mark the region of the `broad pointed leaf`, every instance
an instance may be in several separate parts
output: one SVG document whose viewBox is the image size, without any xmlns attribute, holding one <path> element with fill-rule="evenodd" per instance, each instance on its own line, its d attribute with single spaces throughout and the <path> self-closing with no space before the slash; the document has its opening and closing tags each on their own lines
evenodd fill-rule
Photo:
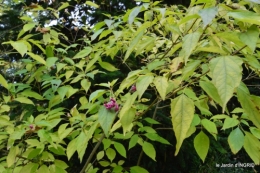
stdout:
<svg viewBox="0 0 260 173">
<path fill-rule="evenodd" d="M 212 81 L 215 86 L 216 87 L 222 103 L 222 111 L 224 112 L 226 105 L 229 100 L 233 95 L 233 93 L 236 87 L 238 87 L 240 82 L 242 78 L 242 66 L 241 66 L 243 62 L 240 57 L 234 56 L 222 56 L 220 57 L 214 58 L 214 59 L 210 61 L 210 69 L 212 73 Z"/>
<path fill-rule="evenodd" d="M 209 146 L 210 142 L 208 137 L 202 130 L 194 139 L 194 146 L 197 153 L 203 162 L 204 162 L 208 152 L 209 148 Z"/>
<path fill-rule="evenodd" d="M 235 154 L 243 147 L 244 143 L 244 136 L 242 132 L 239 128 L 238 126 L 236 129 L 235 129 L 229 134 L 228 141 L 230 147 L 232 152 L 234 153 L 232 154 Z"/>
<path fill-rule="evenodd" d="M 156 152 L 154 147 L 151 143 L 144 141 L 143 146 L 142 144 L 142 148 L 145 154 L 151 158 L 155 161 L 156 161 L 155 156 L 156 158 Z"/>
<path fill-rule="evenodd" d="M 163 100 L 165 100 L 167 88 L 168 86 L 168 82 L 166 77 L 162 76 L 157 76 L 156 78 L 155 76 L 153 83 L 155 84 L 156 88 L 160 95 Z"/>
<path fill-rule="evenodd" d="M 144 75 L 139 77 L 136 83 L 136 88 L 139 98 L 140 99 L 145 91 L 148 87 L 153 81 L 154 77 L 153 76 L 148 74 L 149 75 Z"/>
<path fill-rule="evenodd" d="M 109 134 L 109 130 L 110 130 L 116 116 L 116 112 L 113 110 L 109 110 L 107 109 L 103 106 L 101 106 L 100 110 L 99 108 L 98 117 L 98 121 L 100 124 L 106 136 L 110 135 Z"/>
<path fill-rule="evenodd" d="M 201 16 L 203 23 L 203 27 L 204 27 L 211 23 L 212 21 L 215 17 L 218 11 L 217 7 L 209 7 L 211 8 L 207 8 L 200 10 L 198 14 Z"/>
<path fill-rule="evenodd" d="M 186 135 L 192 122 L 194 115 L 194 102 L 186 96 L 183 94 L 172 100 L 171 101 L 171 112 L 173 128 L 177 141 L 175 155 L 177 155 L 182 144 L 184 139 L 186 138 Z"/>
<path fill-rule="evenodd" d="M 240 34 L 240 38 L 242 42 L 243 42 L 253 51 L 255 50 L 256 46 L 259 36 L 259 30 L 257 26 L 256 25 L 252 25 L 246 32 Z"/>
</svg>

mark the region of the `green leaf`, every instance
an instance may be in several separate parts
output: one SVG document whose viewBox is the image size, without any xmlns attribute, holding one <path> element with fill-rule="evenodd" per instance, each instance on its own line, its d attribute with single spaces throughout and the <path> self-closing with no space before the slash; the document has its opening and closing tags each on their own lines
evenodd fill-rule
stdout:
<svg viewBox="0 0 260 173">
<path fill-rule="evenodd" d="M 244 136 L 242 132 L 239 128 L 238 126 L 237 128 L 232 131 L 229 135 L 228 138 L 228 142 L 232 152 L 234 153 L 232 154 L 237 154 L 238 151 L 243 147 L 244 143 Z"/>
<path fill-rule="evenodd" d="M 4 77 L 0 74 L 0 84 L 7 89 L 8 89 L 8 84 Z"/>
<path fill-rule="evenodd" d="M 21 169 L 19 173 L 35 173 L 37 169 L 39 166 L 39 164 L 37 163 L 29 163 L 27 164 Z"/>
<path fill-rule="evenodd" d="M 197 31 L 196 32 L 188 34 L 184 36 L 183 41 L 182 50 L 180 52 L 180 57 L 183 57 L 186 65 L 186 62 L 187 64 L 188 59 L 196 47 L 199 41 L 201 34 L 201 32 Z"/>
<path fill-rule="evenodd" d="M 11 167 L 15 162 L 16 156 L 18 154 L 19 150 L 20 149 L 16 146 L 12 146 L 10 149 L 6 159 L 7 165 L 7 167 Z"/>
<path fill-rule="evenodd" d="M 45 65 L 46 65 L 46 61 L 40 56 L 30 52 L 26 53 L 32 58 L 41 63 Z"/>
<path fill-rule="evenodd" d="M 24 25 L 23 28 L 23 29 L 25 32 L 30 30 L 35 27 L 36 24 L 34 23 L 28 23 Z"/>
<path fill-rule="evenodd" d="M 95 8 L 99 8 L 99 5 L 96 4 L 91 1 L 86 1 L 85 4 Z"/>
<path fill-rule="evenodd" d="M 116 116 L 116 112 L 113 110 L 109 110 L 107 109 L 103 106 L 101 106 L 100 110 L 99 108 L 98 117 L 98 121 L 100 124 L 106 136 L 108 137 L 109 133 L 109 129 L 110 130 Z"/>
<path fill-rule="evenodd" d="M 125 62 L 129 57 L 132 52 L 135 48 L 137 44 L 141 39 L 143 37 L 144 31 L 142 31 L 138 33 L 136 37 L 132 40 L 128 48 L 127 47 L 127 51 L 125 55 L 123 63 L 124 62 L 125 64 Z"/>
<path fill-rule="evenodd" d="M 237 96 L 239 101 L 241 105 L 244 110 L 245 113 L 253 123 L 256 127 L 260 129 L 260 113 L 257 109 L 255 104 L 252 101 L 248 90 L 244 83 L 241 82 L 240 86 L 237 89 Z"/>
<path fill-rule="evenodd" d="M 116 154 L 115 150 L 111 148 L 108 148 L 106 151 L 106 155 L 110 161 L 112 164 L 112 162 L 115 158 Z"/>
<path fill-rule="evenodd" d="M 166 77 L 160 76 L 158 76 L 154 78 L 153 83 L 155 84 L 156 88 L 160 95 L 163 101 L 164 100 L 165 100 L 167 88 L 168 86 L 168 82 Z"/>
<path fill-rule="evenodd" d="M 34 98 L 38 100 L 44 100 L 44 98 L 39 94 L 31 90 L 26 90 L 21 93 L 21 95 L 28 97 L 30 97 Z"/>
<path fill-rule="evenodd" d="M 228 118 L 225 119 L 224 124 L 222 128 L 222 130 L 224 130 L 238 125 L 239 123 L 239 121 L 237 119 L 228 117 Z"/>
<path fill-rule="evenodd" d="M 202 19 L 203 23 L 203 27 L 205 27 L 212 22 L 212 21 L 215 17 L 218 12 L 218 11 L 217 7 L 209 7 L 211 8 L 206 8 L 199 11 L 198 13 Z"/>
<path fill-rule="evenodd" d="M 256 138 L 251 134 L 247 132 L 245 132 L 244 144 L 243 146 L 245 150 L 250 157 L 254 162 L 255 164 L 259 164 L 260 162 L 260 143 L 258 139 Z"/>
<path fill-rule="evenodd" d="M 256 25 L 252 25 L 246 32 L 240 34 L 240 37 L 241 41 L 245 43 L 252 51 L 253 53 L 255 50 L 256 46 L 259 36 L 259 30 L 257 26 Z"/>
<path fill-rule="evenodd" d="M 126 152 L 125 148 L 121 143 L 115 142 L 114 141 L 114 146 L 118 153 L 122 156 L 126 158 Z"/>
<path fill-rule="evenodd" d="M 24 42 L 20 41 L 16 41 L 18 42 L 11 42 L 11 44 L 15 50 L 16 50 L 21 54 L 22 58 L 26 52 L 27 53 L 28 48 L 27 47 L 27 46 Z"/>
<path fill-rule="evenodd" d="M 130 105 L 130 109 L 126 109 L 128 110 L 124 113 L 120 113 L 120 121 L 122 125 L 123 129 L 123 132 L 124 134 L 132 129 L 130 129 L 132 126 L 132 121 L 134 120 L 136 113 L 136 109 L 132 108 L 131 109 L 131 105 Z M 126 105 L 128 104 L 123 104 Z"/>
<path fill-rule="evenodd" d="M 129 13 L 128 22 L 130 26 L 133 22 L 135 18 L 139 13 L 141 9 L 142 6 L 137 6 L 139 7 L 136 7 L 133 9 L 132 10 L 130 14 Z"/>
<path fill-rule="evenodd" d="M 81 85 L 82 87 L 86 92 L 87 93 L 91 85 L 91 82 L 86 79 L 82 79 L 84 80 L 81 80 Z"/>
<path fill-rule="evenodd" d="M 104 156 L 104 151 L 101 151 L 97 153 L 96 157 L 98 161 L 102 159 Z"/>
<path fill-rule="evenodd" d="M 76 138 L 71 141 L 69 143 L 67 147 L 66 153 L 67 153 L 68 160 L 70 160 L 70 159 L 75 152 L 77 148 L 77 138 Z"/>
<path fill-rule="evenodd" d="M 139 166 L 134 166 L 130 168 L 130 173 L 149 173 L 147 170 Z"/>
<path fill-rule="evenodd" d="M 100 29 L 96 31 L 95 32 L 91 37 L 91 41 L 95 40 L 103 31 L 105 28 L 101 28 L 103 29 Z"/>
<path fill-rule="evenodd" d="M 250 127 L 250 131 L 256 138 L 260 139 L 260 129 L 254 127 Z"/>
<path fill-rule="evenodd" d="M 208 152 L 209 148 L 209 146 L 210 142 L 208 137 L 202 130 L 194 139 L 194 146 L 197 153 L 203 162 L 204 162 Z"/>
<path fill-rule="evenodd" d="M 136 91 L 138 94 L 140 100 L 142 96 L 145 91 L 152 82 L 153 82 L 154 76 L 153 76 L 149 74 L 141 76 L 140 76 L 137 81 L 136 84 L 136 90 L 138 91 Z"/>
<path fill-rule="evenodd" d="M 94 92 L 92 92 L 89 98 L 89 101 L 93 102 L 98 98 L 102 96 L 102 95 L 106 93 L 106 90 L 97 90 Z"/>
<path fill-rule="evenodd" d="M 142 149 L 147 156 L 148 156 L 155 161 L 156 161 L 155 156 L 156 158 L 156 152 L 154 147 L 151 143 L 144 141 L 143 146 L 142 144 Z"/>
<path fill-rule="evenodd" d="M 46 65 L 49 69 L 50 68 L 54 65 L 55 65 L 56 61 L 58 61 L 58 58 L 56 57 L 48 57 L 46 61 Z"/>
<path fill-rule="evenodd" d="M 47 166 L 46 165 L 42 165 L 38 170 L 37 173 L 50 173 L 50 172 Z"/>
<path fill-rule="evenodd" d="M 202 121 L 201 119 L 201 123 L 209 133 L 211 133 L 215 138 L 216 140 L 216 136 L 218 133 L 216 126 L 217 125 L 213 122 L 207 119 L 203 119 Z"/>
<path fill-rule="evenodd" d="M 129 146 L 128 150 L 129 150 L 134 147 L 137 143 L 139 138 L 137 134 L 136 134 L 132 136 L 129 142 Z"/>
<path fill-rule="evenodd" d="M 149 139 L 153 141 L 155 141 L 159 142 L 163 144 L 171 145 L 167 140 L 155 133 L 146 133 L 145 136 Z"/>
<path fill-rule="evenodd" d="M 171 112 L 173 128 L 177 140 L 176 147 L 175 156 L 177 155 L 182 144 L 184 139 L 186 138 L 186 135 L 192 122 L 194 115 L 195 108 L 194 106 L 194 102 L 186 96 L 183 94 L 176 98 L 171 100 Z"/>
<path fill-rule="evenodd" d="M 253 24 L 260 25 L 260 15 L 251 11 L 243 10 L 236 10 L 238 11 L 233 11 L 228 13 L 227 15 L 232 17 L 238 20 L 243 22 L 247 22 L 251 24 Z"/>
<path fill-rule="evenodd" d="M 92 48 L 91 47 L 87 47 L 85 48 L 76 54 L 73 58 L 73 59 L 84 58 L 90 54 L 92 50 Z"/>
<path fill-rule="evenodd" d="M 185 80 L 193 74 L 195 70 L 201 62 L 200 60 L 194 60 L 190 62 L 184 67 L 184 68 L 182 72 L 182 80 Z"/>
<path fill-rule="evenodd" d="M 212 73 L 212 81 L 215 86 L 216 87 L 222 103 L 222 112 L 224 112 L 226 105 L 229 100 L 233 95 L 233 93 L 236 87 L 238 87 L 242 78 L 242 66 L 241 66 L 243 62 L 241 58 L 236 56 L 223 56 L 212 59 L 210 62 L 210 69 Z"/>
<path fill-rule="evenodd" d="M 21 103 L 30 104 L 34 105 L 34 103 L 29 99 L 25 97 L 17 97 L 19 98 L 15 98 L 14 100 L 20 102 Z"/>
<path fill-rule="evenodd" d="M 220 97 L 216 88 L 210 81 L 200 81 L 200 83 L 199 83 L 202 89 L 216 102 L 221 105 L 222 103 Z"/>
<path fill-rule="evenodd" d="M 119 70 L 119 69 L 116 68 L 111 64 L 107 62 L 99 62 L 99 65 L 104 69 L 111 72 Z"/>
</svg>

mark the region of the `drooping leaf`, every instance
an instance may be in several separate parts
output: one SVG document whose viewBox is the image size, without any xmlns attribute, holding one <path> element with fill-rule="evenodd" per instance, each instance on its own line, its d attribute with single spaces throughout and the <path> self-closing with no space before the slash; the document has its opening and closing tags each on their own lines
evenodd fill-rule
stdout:
<svg viewBox="0 0 260 173">
<path fill-rule="evenodd" d="M 0 84 L 7 89 L 8 89 L 8 84 L 4 77 L 0 74 Z"/>
<path fill-rule="evenodd" d="M 260 25 L 260 15 L 251 11 L 245 10 L 236 10 L 238 11 L 233 11 L 228 13 L 228 16 L 230 16 L 238 20 L 238 21 L 247 22 L 251 24 L 253 24 Z"/>
<path fill-rule="evenodd" d="M 119 70 L 111 64 L 107 62 L 99 62 L 99 65 L 104 69 L 111 72 Z"/>
<path fill-rule="evenodd" d="M 254 49 L 255 50 L 259 35 L 259 30 L 257 26 L 256 25 L 252 25 L 246 32 L 240 34 L 240 38 L 242 42 L 243 41 L 254 53 Z"/>
<path fill-rule="evenodd" d="M 155 161 L 156 161 L 155 156 L 156 158 L 156 152 L 154 147 L 151 143 L 144 141 L 143 146 L 142 144 L 142 149 L 147 156 L 148 156 Z"/>
<path fill-rule="evenodd" d="M 109 133 L 109 129 L 110 130 L 116 116 L 116 112 L 113 110 L 109 110 L 107 109 L 103 106 L 101 106 L 100 110 L 99 108 L 98 117 L 98 121 L 104 132 L 107 137 L 108 137 Z"/>
<path fill-rule="evenodd" d="M 114 142 L 114 146 L 118 153 L 122 156 L 126 158 L 126 151 L 124 145 L 122 145 L 122 144 L 118 142 Z"/>
<path fill-rule="evenodd" d="M 114 149 L 110 148 L 109 147 L 106 151 L 106 155 L 110 161 L 111 163 L 113 161 L 116 155 L 116 153 Z"/>
<path fill-rule="evenodd" d="M 243 146 L 245 150 L 250 157 L 254 162 L 255 164 L 259 164 L 260 162 L 260 143 L 258 139 L 248 132 L 245 132 L 244 144 Z"/>
<path fill-rule="evenodd" d="M 222 103 L 219 95 L 215 86 L 209 81 L 200 81 L 200 83 L 199 83 L 202 89 L 216 102 L 221 105 Z"/>
<path fill-rule="evenodd" d="M 67 2 L 60 2 L 63 4 L 56 10 L 59 11 L 63 9 L 68 7 L 69 5 L 69 3 Z"/>
<path fill-rule="evenodd" d="M 194 139 L 194 146 L 197 153 L 203 162 L 204 162 L 208 152 L 209 148 L 209 146 L 210 142 L 208 137 L 202 130 Z"/>
<path fill-rule="evenodd" d="M 46 61 L 40 56 L 30 52 L 26 53 L 32 58 L 41 63 L 45 65 L 46 65 Z"/>
<path fill-rule="evenodd" d="M 218 133 L 216 126 L 217 125 L 213 122 L 207 119 L 203 119 L 202 121 L 201 119 L 201 123 L 209 133 L 211 133 L 215 138 L 216 140 L 216 136 Z"/>
<path fill-rule="evenodd" d="M 211 23 L 212 21 L 215 17 L 218 11 L 217 7 L 209 7 L 211 8 L 207 8 L 200 10 L 198 14 L 199 14 L 202 19 L 203 23 L 203 27 L 204 27 Z"/>
<path fill-rule="evenodd" d="M 212 59 L 210 62 L 210 69 L 212 73 L 212 81 L 216 88 L 220 97 L 222 104 L 222 112 L 224 112 L 226 105 L 229 100 L 233 95 L 233 93 L 236 87 L 238 87 L 240 82 L 242 78 L 242 66 L 241 66 L 243 62 L 240 57 L 234 56 L 222 56 Z"/>
<path fill-rule="evenodd" d="M 136 84 L 136 90 L 138 91 L 136 91 L 138 94 L 139 99 L 141 99 L 142 96 L 145 91 L 152 82 L 153 82 L 154 76 L 152 75 L 147 74 L 147 75 L 140 76 L 137 81 Z"/>
<path fill-rule="evenodd" d="M 73 59 L 84 58 L 91 53 L 92 49 L 91 47 L 87 47 L 85 48 L 76 54 L 73 58 Z"/>
<path fill-rule="evenodd" d="M 235 154 L 243 147 L 244 143 L 244 136 L 242 132 L 239 128 L 238 126 L 237 128 L 232 131 L 229 135 L 228 138 L 228 142 L 232 152 L 234 153 L 232 154 Z"/>
<path fill-rule="evenodd" d="M 34 105 L 34 103 L 29 99 L 25 97 L 17 97 L 19 98 L 15 98 L 14 100 L 20 102 L 21 103 L 30 104 Z"/>
<path fill-rule="evenodd" d="M 26 54 L 28 49 L 27 46 L 24 42 L 20 41 L 16 41 L 18 42 L 11 42 L 11 44 L 15 50 L 16 50 L 22 55 L 20 56 L 24 56 L 25 52 Z"/>
<path fill-rule="evenodd" d="M 130 168 L 130 173 L 149 173 L 147 170 L 139 166 L 134 166 Z"/>
<path fill-rule="evenodd" d="M 99 8 L 99 6 L 91 1 L 86 1 L 85 4 L 95 8 Z"/>
<path fill-rule="evenodd" d="M 168 82 L 166 77 L 162 76 L 157 76 L 156 78 L 155 76 L 153 83 L 155 84 L 156 88 L 160 95 L 163 100 L 165 100 L 167 88 L 168 86 Z"/>
<path fill-rule="evenodd" d="M 255 104 L 252 102 L 249 91 L 248 90 L 244 83 L 241 82 L 240 86 L 237 89 L 237 96 L 240 103 L 246 114 L 256 127 L 260 128 L 260 113 L 257 109 Z"/>
<path fill-rule="evenodd" d="M 33 28 L 35 28 L 33 27 L 37 24 L 35 23 L 30 22 L 30 23 L 25 24 L 23 27 L 23 29 L 25 32 L 31 30 Z"/>
<path fill-rule="evenodd" d="M 66 151 L 68 159 L 69 161 L 70 159 L 75 152 L 77 148 L 77 138 L 73 139 L 72 142 L 71 140 L 67 146 L 67 150 Z"/>
<path fill-rule="evenodd" d="M 144 33 L 144 31 L 140 31 L 132 41 L 131 41 L 129 46 L 125 55 L 123 63 L 124 62 L 129 58 L 129 57 L 132 52 L 136 46 L 138 42 L 139 42 L 142 37 Z"/>
<path fill-rule="evenodd" d="M 185 35 L 185 37 L 183 39 L 182 49 L 180 53 L 180 56 L 184 58 L 185 64 L 187 63 L 188 59 L 196 47 L 199 41 L 201 34 L 201 32 L 199 31 Z"/>
<path fill-rule="evenodd" d="M 139 13 L 141 9 L 141 6 L 137 6 L 139 7 L 135 7 L 131 12 L 129 15 L 128 19 L 128 23 L 131 25 L 133 22 L 135 18 Z"/>
<path fill-rule="evenodd" d="M 228 117 L 228 118 L 225 119 L 222 129 L 225 130 L 225 129 L 233 127 L 238 125 L 239 123 L 239 121 L 237 119 Z"/>
<path fill-rule="evenodd" d="M 192 122 L 194 115 L 195 108 L 194 107 L 194 102 L 186 96 L 183 94 L 172 100 L 171 101 L 171 112 L 173 128 L 175 135 L 177 140 L 176 147 L 175 155 L 177 155 L 182 144 L 184 139 L 186 138 L 186 135 Z"/>
<path fill-rule="evenodd" d="M 131 127 L 132 121 L 133 121 L 136 115 L 136 109 L 132 108 L 128 109 L 124 114 L 121 114 L 120 119 L 120 121 L 122 125 L 123 129 L 123 133 L 125 134 L 126 132 L 132 130 L 130 129 Z"/>
</svg>

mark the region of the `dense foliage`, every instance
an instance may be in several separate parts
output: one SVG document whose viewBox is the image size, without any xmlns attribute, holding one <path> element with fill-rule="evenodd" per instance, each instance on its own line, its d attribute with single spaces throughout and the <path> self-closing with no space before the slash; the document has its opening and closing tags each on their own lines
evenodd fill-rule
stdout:
<svg viewBox="0 0 260 173">
<path fill-rule="evenodd" d="M 66 35 L 62 32 L 66 25 L 47 26 L 42 17 L 47 14 L 58 20 L 71 4 L 64 2 L 52 7 L 35 4 L 23 7 L 19 14 L 19 18 L 22 28 L 15 33 L 9 35 L 3 39 L 0 64 L 0 172 L 28 173 L 99 172 L 120 172 L 141 173 L 161 171 L 166 172 L 206 172 L 210 171 L 235 172 L 254 171 L 260 162 L 260 123 L 259 68 L 259 41 L 260 7 L 258 1 L 251 0 L 234 3 L 229 0 L 220 3 L 215 0 L 193 0 L 189 7 L 161 5 L 159 1 L 140 0 L 137 6 L 123 14 L 112 15 L 104 14 L 104 20 L 97 23 L 92 27 L 84 24 L 70 29 L 70 34 Z M 215 167 L 224 161 L 234 166 L 230 169 Z M 86 1 L 84 6 L 98 9 L 101 7 L 91 1 Z M 235 168 L 235 164 L 240 162 L 250 164 Z M 16 57 L 16 61 L 7 61 L 5 56 Z M 211 168 L 200 166 L 207 162 Z M 78 28 L 82 31 L 79 38 Z M 7 5 L 1 4 L 2 9 Z M 230 159 L 233 155 L 236 160 Z"/>
</svg>

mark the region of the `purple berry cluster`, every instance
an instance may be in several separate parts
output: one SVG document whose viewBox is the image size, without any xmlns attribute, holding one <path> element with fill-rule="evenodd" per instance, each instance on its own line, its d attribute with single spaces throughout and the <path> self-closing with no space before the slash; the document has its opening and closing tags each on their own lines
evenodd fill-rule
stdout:
<svg viewBox="0 0 260 173">
<path fill-rule="evenodd" d="M 136 85 L 132 85 L 130 89 L 130 92 L 133 93 L 136 91 Z"/>
<path fill-rule="evenodd" d="M 106 103 L 104 103 L 104 107 L 105 105 L 106 109 L 111 110 L 113 107 L 116 112 L 119 110 L 119 105 L 117 104 L 115 99 L 114 98 L 110 98 L 110 101 Z"/>
</svg>

